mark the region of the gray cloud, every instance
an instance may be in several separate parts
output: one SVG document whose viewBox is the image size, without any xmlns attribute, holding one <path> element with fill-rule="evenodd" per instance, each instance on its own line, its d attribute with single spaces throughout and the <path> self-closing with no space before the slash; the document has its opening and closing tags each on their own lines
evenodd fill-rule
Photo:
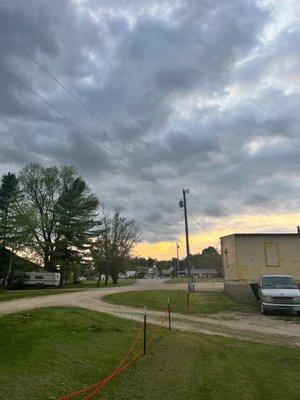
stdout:
<svg viewBox="0 0 300 400">
<path fill-rule="evenodd" d="M 189 0 L 168 2 L 150 1 L 82 1 L 3 1 L 0 6 L 0 26 L 24 47 L 105 121 L 106 127 L 93 117 L 0 35 L 0 64 L 60 109 L 121 157 L 116 157 L 44 105 L 13 80 L 0 71 L 0 173 L 20 169 L 26 162 L 37 161 L 44 163 L 74 164 L 89 181 L 107 207 L 118 205 L 130 216 L 134 216 L 142 226 L 145 239 L 153 242 L 159 240 L 174 240 L 182 230 L 181 212 L 177 207 L 181 186 L 191 188 L 190 203 L 193 213 L 210 228 L 222 216 L 269 211 L 297 210 L 296 194 L 298 189 L 300 136 L 299 83 L 299 28 L 292 19 L 272 40 L 262 40 L 265 29 L 272 20 L 272 9 L 263 8 L 254 0 L 227 0 L 219 2 Z M 191 225 L 191 232 L 197 232 L 199 227 Z"/>
</svg>

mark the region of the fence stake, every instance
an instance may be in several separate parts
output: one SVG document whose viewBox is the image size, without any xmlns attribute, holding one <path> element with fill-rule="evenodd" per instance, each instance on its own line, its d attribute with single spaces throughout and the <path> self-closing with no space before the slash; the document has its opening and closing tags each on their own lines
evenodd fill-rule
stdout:
<svg viewBox="0 0 300 400">
<path fill-rule="evenodd" d="M 170 302 L 169 298 L 167 299 L 168 303 L 168 315 L 169 327 L 169 331 L 171 331 L 171 315 Z"/>
<path fill-rule="evenodd" d="M 143 353 L 145 356 L 146 352 L 146 339 L 147 323 L 147 309 L 145 305 L 144 312 L 144 340 Z"/>
<path fill-rule="evenodd" d="M 190 311 L 190 291 L 188 287 L 187 289 L 187 308 L 188 314 Z"/>
</svg>

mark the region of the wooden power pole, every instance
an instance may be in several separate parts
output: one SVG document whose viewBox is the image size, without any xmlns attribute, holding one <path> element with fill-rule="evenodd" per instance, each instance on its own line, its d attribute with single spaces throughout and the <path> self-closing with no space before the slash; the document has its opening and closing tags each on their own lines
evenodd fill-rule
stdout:
<svg viewBox="0 0 300 400">
<path fill-rule="evenodd" d="M 185 228 L 186 244 L 186 251 L 187 271 L 187 282 L 188 280 L 187 289 L 187 310 L 190 311 L 190 295 L 192 283 L 191 282 L 191 272 L 190 259 L 189 238 L 188 224 L 187 209 L 186 195 L 189 191 L 190 190 L 183 189 L 183 198 L 184 199 L 179 202 L 179 206 L 184 209 Z"/>
<path fill-rule="evenodd" d="M 177 263 L 177 268 L 176 275 L 178 279 L 179 277 L 179 249 L 180 245 L 179 247 L 179 242 L 176 242 L 176 247 Z"/>
</svg>

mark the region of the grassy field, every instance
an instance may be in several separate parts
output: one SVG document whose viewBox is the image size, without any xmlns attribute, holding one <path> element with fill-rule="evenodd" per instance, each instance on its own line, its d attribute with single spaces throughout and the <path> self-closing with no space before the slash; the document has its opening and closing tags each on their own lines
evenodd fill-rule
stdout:
<svg viewBox="0 0 300 400">
<path fill-rule="evenodd" d="M 35 290 L 37 289 L 14 291 L 0 289 L 0 302 L 30 297 L 34 297 L 59 294 L 68 293 L 77 291 L 76 289 L 72 290 L 56 289 L 43 289 Z"/>
<path fill-rule="evenodd" d="M 193 280 L 193 283 L 201 283 L 201 282 L 205 283 L 210 282 L 213 284 L 213 282 L 223 282 L 223 278 L 199 278 Z M 180 278 L 176 278 L 172 277 L 174 278 L 170 278 L 164 283 L 170 284 L 187 283 L 187 278 L 179 277 Z"/>
<path fill-rule="evenodd" d="M 186 291 L 182 290 L 164 290 L 162 291 L 155 290 L 151 291 L 131 291 L 122 293 L 118 293 L 105 296 L 103 300 L 117 304 L 124 304 L 136 307 L 142 307 L 146 305 L 149 309 L 156 310 L 162 310 L 166 309 L 168 297 L 170 300 L 171 308 L 173 312 L 186 313 Z M 191 294 L 191 312 L 195 314 L 210 314 L 222 311 L 235 311 L 246 312 L 255 311 L 258 307 L 254 304 L 243 304 L 233 300 L 227 293 L 221 292 L 196 292 Z"/>
<path fill-rule="evenodd" d="M 164 330 L 155 341 L 145 356 L 130 370 L 116 379 L 99 395 L 94 399 L 117 400 L 186 400 L 224 400 L 228 395 L 231 400 L 299 400 L 300 384 L 300 350 L 276 346 L 271 346 L 213 336 Z M 0 399 L 11 400 L 28 399 L 33 400 L 56 399 L 60 396 L 85 385 L 94 383 L 111 372 L 130 345 L 138 327 L 137 323 L 94 312 L 73 308 L 53 308 L 2 316 L 0 320 L 0 388 Z"/>
<path fill-rule="evenodd" d="M 95 280 L 87 280 L 87 281 L 77 284 L 69 284 L 63 287 L 74 288 L 83 288 L 81 289 L 88 288 L 97 288 L 97 281 Z M 123 286 L 130 285 L 136 282 L 136 280 L 134 279 L 119 279 L 118 282 L 117 286 Z M 99 287 L 101 287 L 114 286 L 112 282 L 112 280 L 109 280 L 107 286 L 104 285 L 104 281 L 101 281 L 99 285 Z"/>
<path fill-rule="evenodd" d="M 71 284 L 66 286 L 62 288 L 52 287 L 47 287 L 43 288 L 39 287 L 29 287 L 23 290 L 10 290 L 0 289 L 0 302 L 5 301 L 23 298 L 29 297 L 33 297 L 59 294 L 68 293 L 78 291 L 78 289 L 82 289 L 97 288 L 96 281 L 89 281 L 79 284 Z M 120 280 L 117 286 L 123 286 L 132 284 L 136 281 L 132 279 L 126 280 Z M 101 282 L 99 288 L 105 288 L 103 287 L 114 286 L 110 280 L 107 286 L 104 285 L 104 282 Z"/>
</svg>

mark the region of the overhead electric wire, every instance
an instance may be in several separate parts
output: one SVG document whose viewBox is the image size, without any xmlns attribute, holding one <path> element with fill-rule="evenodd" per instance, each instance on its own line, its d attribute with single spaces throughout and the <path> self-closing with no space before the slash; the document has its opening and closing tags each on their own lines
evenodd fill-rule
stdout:
<svg viewBox="0 0 300 400">
<path fill-rule="evenodd" d="M 136 153 L 136 150 L 132 144 L 116 132 L 116 130 L 105 121 L 91 108 L 79 99 L 80 98 L 69 89 L 46 68 L 32 56 L 30 52 L 18 43 L 5 32 L 1 28 L 0 31 L 2 36 L 30 59 L 34 64 L 44 72 L 47 76 L 53 80 L 75 100 L 108 130 L 119 138 L 126 144 Z M 150 180 L 137 166 L 113 150 L 97 137 L 93 136 L 90 132 L 83 128 L 77 123 L 54 105 L 50 103 L 22 81 L 3 67 L 0 66 L 0 69 L 37 97 L 48 106 L 51 108 L 72 124 L 82 133 L 86 134 L 94 141 L 95 141 L 116 157 L 120 159 L 130 166 L 150 182 L 157 186 L 166 194 L 164 189 L 161 188 L 157 182 L 155 183 Z M 212 237 L 215 238 L 203 225 L 202 226 L 190 212 L 189 214 L 192 218 L 202 230 Z M 166 180 L 181 190 L 180 186 L 173 180 L 165 177 Z"/>
<path fill-rule="evenodd" d="M 89 112 L 100 122 L 108 129 L 113 130 L 113 128 L 109 125 L 101 118 L 88 106 L 84 103 L 70 90 L 62 83 L 50 72 L 40 63 L 32 56 L 30 52 L 18 43 L 6 33 L 1 29 L 0 28 L 0 33 L 10 42 L 22 52 L 36 65 L 46 74 L 52 79 L 71 96 L 83 107 Z M 115 133 L 120 139 L 126 143 L 131 146 L 130 142 L 126 141 L 123 137 L 119 135 L 115 132 Z"/>
<path fill-rule="evenodd" d="M 187 212 L 188 214 L 200 228 L 204 231 L 210 236 L 215 239 L 219 239 L 217 237 L 212 234 L 201 224 L 200 224 L 196 218 L 191 212 Z"/>
<path fill-rule="evenodd" d="M 50 78 L 53 80 L 74 99 L 99 122 L 114 135 L 118 137 L 124 143 L 130 147 L 132 151 L 140 157 L 141 156 L 137 153 L 137 149 L 127 140 L 117 133 L 115 129 L 102 118 L 90 107 L 80 100 L 80 98 L 73 92 L 69 89 L 46 68 L 25 48 L 18 43 L 11 37 L 7 33 L 0 29 L 0 34 L 27 57 L 39 68 Z M 165 179 L 178 188 L 181 189 L 179 185 L 173 180 L 169 178 L 165 177 Z M 143 161 L 145 158 L 143 155 Z M 108 133 L 107 131 L 104 132 Z"/>
<path fill-rule="evenodd" d="M 21 80 L 2 66 L 0 64 L 0 70 L 6 74 L 31 93 L 50 108 L 53 110 L 78 129 L 81 134 L 86 135 L 92 140 L 101 146 L 102 146 L 108 151 L 116 157 L 120 159 L 142 176 L 149 182 L 153 184 L 157 188 L 162 191 L 163 194 L 166 195 L 166 190 L 156 182 L 149 180 L 147 176 L 135 165 L 131 162 L 130 162 L 125 158 L 120 155 L 105 144 L 97 137 L 93 136 L 91 133 L 81 126 L 57 107 L 49 102 L 43 97 Z"/>
<path fill-rule="evenodd" d="M 84 128 L 77 124 L 73 119 L 69 117 L 63 112 L 54 105 L 48 102 L 45 98 L 38 94 L 35 90 L 31 88 L 25 83 L 18 78 L 13 74 L 7 70 L 7 69 L 0 65 L 0 70 L 5 73 L 38 98 L 49 107 L 62 116 L 64 119 L 68 121 L 73 125 L 81 132 L 85 134 L 91 138 L 89 139 L 91 139 L 99 144 L 104 147 L 104 148 L 115 156 L 121 159 L 127 163 L 128 163 L 128 161 L 117 153 L 112 150 L 105 144 L 101 141 L 100 141 Z"/>
</svg>

